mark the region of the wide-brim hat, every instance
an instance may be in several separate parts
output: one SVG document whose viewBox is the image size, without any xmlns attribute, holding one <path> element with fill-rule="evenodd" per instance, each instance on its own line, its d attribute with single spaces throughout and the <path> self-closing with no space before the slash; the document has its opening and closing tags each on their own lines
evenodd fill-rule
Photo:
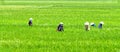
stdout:
<svg viewBox="0 0 120 52">
<path fill-rule="evenodd" d="M 89 25 L 89 22 L 85 22 L 85 25 Z"/>
<path fill-rule="evenodd" d="M 31 17 L 29 20 L 33 20 Z"/>
<path fill-rule="evenodd" d="M 60 22 L 60 24 L 63 24 L 63 22 Z"/>
<path fill-rule="evenodd" d="M 101 20 L 100 24 L 104 24 L 103 20 L 102 22 Z"/>
<path fill-rule="evenodd" d="M 91 23 L 89 24 L 91 25 L 96 24 L 93 22 Z"/>
</svg>

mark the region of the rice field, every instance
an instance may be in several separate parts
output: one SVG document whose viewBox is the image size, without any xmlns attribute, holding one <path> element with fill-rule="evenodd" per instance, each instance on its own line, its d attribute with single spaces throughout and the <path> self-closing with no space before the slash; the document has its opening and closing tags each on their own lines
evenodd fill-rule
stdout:
<svg viewBox="0 0 120 52">
<path fill-rule="evenodd" d="M 97 0 L 91 0 L 91 2 L 88 0 L 85 1 L 81 0 L 70 1 L 58 0 L 61 2 L 50 0 L 52 1 L 46 1 L 48 0 L 42 1 L 36 1 L 38 0 L 32 1 L 23 1 L 5 0 L 4 3 L 0 4 L 0 52 L 120 52 L 120 22 L 119 24 L 120 18 L 120 5 L 119 1 L 115 0 L 108 0 L 104 2 L 103 1 L 105 0 L 99 0 L 101 2 L 97 2 L 99 1 Z M 93 22 L 96 24 L 96 27 L 91 27 L 91 30 L 89 31 L 85 31 L 84 24 L 86 21 Z M 60 22 L 63 22 L 64 24 L 64 32 L 57 32 L 57 27 Z M 33 25 L 32 27 L 28 26 L 28 19 L 32 17 L 33 19 Z M 98 26 L 100 21 L 104 21 L 103 29 L 99 29 Z"/>
</svg>

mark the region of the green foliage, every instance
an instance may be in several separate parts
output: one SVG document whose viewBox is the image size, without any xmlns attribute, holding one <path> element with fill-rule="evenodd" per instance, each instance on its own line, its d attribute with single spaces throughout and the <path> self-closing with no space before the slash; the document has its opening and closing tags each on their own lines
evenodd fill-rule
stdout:
<svg viewBox="0 0 120 52">
<path fill-rule="evenodd" d="M 76 1 L 115 1 L 113 0 L 73 0 Z M 72 0 L 33 0 L 36 1 L 74 1 Z M 34 1 L 32 0 L 4 0 L 7 1 Z"/>
<path fill-rule="evenodd" d="M 120 6 L 118 3 L 11 3 L 7 2 L 6 5 L 1 5 L 0 8 L 0 52 L 119 52 L 120 50 L 120 28 L 119 24 L 120 26 L 119 20 L 120 22 L 120 10 L 119 6 Z M 85 21 L 94 22 L 98 26 L 98 25 L 100 21 L 104 21 L 103 29 L 98 29 L 98 27 L 93 27 L 92 26 L 90 31 L 85 31 L 84 26 L 84 22 L 87 22 Z M 59 22 L 63 22 L 64 24 L 65 31 L 63 32 L 57 32 L 56 29 Z M 31 27 L 28 26 L 28 19 L 32 17 L 33 19 L 33 26 Z"/>
</svg>

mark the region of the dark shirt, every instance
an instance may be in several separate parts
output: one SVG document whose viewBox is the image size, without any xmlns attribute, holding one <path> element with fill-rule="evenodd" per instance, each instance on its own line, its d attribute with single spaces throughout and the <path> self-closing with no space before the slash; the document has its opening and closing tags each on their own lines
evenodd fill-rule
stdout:
<svg viewBox="0 0 120 52">
<path fill-rule="evenodd" d="M 99 28 L 102 28 L 102 24 L 99 24 Z"/>
<path fill-rule="evenodd" d="M 85 30 L 88 31 L 88 25 L 85 25 Z"/>
<path fill-rule="evenodd" d="M 28 24 L 29 24 L 30 27 L 32 25 L 32 21 L 30 20 Z"/>
<path fill-rule="evenodd" d="M 95 27 L 97 25 L 94 24 L 90 25 Z"/>
<path fill-rule="evenodd" d="M 60 31 L 64 31 L 63 25 L 61 24 L 60 23 L 57 30 Z"/>
</svg>

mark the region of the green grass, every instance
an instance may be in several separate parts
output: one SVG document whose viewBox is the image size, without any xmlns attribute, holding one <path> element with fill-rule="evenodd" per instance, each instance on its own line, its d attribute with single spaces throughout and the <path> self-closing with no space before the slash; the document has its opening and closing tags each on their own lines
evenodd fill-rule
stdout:
<svg viewBox="0 0 120 52">
<path fill-rule="evenodd" d="M 118 3 L 9 3 L 9 2 L 2 5 L 0 5 L 0 52 L 120 52 L 120 28 L 119 24 L 120 26 L 119 20 L 120 22 L 120 4 Z M 90 31 L 85 31 L 84 28 L 84 22 L 87 22 L 85 21 L 94 22 L 95 22 L 97 26 L 99 26 L 98 25 L 100 21 L 104 21 L 105 25 L 104 23 L 103 29 L 98 29 L 98 27 L 93 27 L 92 26 Z M 65 31 L 63 32 L 57 32 L 56 29 L 59 22 L 63 22 L 64 24 Z M 34 18 L 33 19 L 33 26 L 31 27 L 27 26 L 29 25 L 27 24 L 30 17 Z"/>
<path fill-rule="evenodd" d="M 116 1 L 114 0 L 73 0 L 76 1 Z M 72 0 L 33 0 L 36 1 L 74 1 Z M 6 1 L 34 1 L 32 0 L 3 0 Z"/>
</svg>

